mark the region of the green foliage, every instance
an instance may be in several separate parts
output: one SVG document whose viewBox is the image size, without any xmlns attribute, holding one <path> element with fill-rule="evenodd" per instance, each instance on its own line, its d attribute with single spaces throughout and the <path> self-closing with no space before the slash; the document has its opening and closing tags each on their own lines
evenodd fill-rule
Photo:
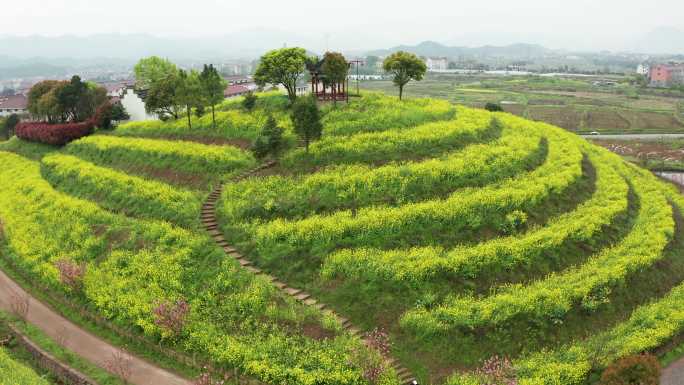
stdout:
<svg viewBox="0 0 684 385">
<path fill-rule="evenodd" d="M 42 158 L 43 174 L 44 178 L 58 189 L 83 198 L 97 201 L 102 207 L 115 211 L 122 209 L 128 215 L 149 219 L 166 220 L 187 227 L 198 226 L 197 213 L 200 209 L 201 200 L 198 195 L 187 190 L 172 187 L 159 182 L 146 180 L 92 164 L 69 155 L 54 154 Z"/>
<path fill-rule="evenodd" d="M 242 101 L 242 106 L 246 111 L 250 112 L 256 107 L 257 101 L 257 96 L 252 92 L 248 92 L 244 97 Z"/>
<path fill-rule="evenodd" d="M 3 347 L 0 347 L 0 377 L 2 378 L 2 382 L 9 385 L 48 385 L 51 383 L 38 374 L 32 369 L 14 360 Z"/>
<path fill-rule="evenodd" d="M 281 84 L 287 91 L 289 99 L 293 102 L 296 98 L 296 84 L 298 80 L 304 72 L 307 58 L 306 51 L 302 48 L 284 48 L 270 51 L 262 56 L 254 75 L 254 79 L 261 87 L 269 83 L 275 85 Z"/>
<path fill-rule="evenodd" d="M 233 369 L 268 383 L 326 384 L 330 383 L 363 384 L 362 374 L 352 359 L 352 351 L 365 348 L 359 339 L 338 332 L 339 325 L 329 328 L 320 313 L 280 294 L 268 281 L 244 270 L 233 260 L 226 257 L 210 238 L 203 234 L 174 227 L 164 222 L 135 220 L 105 211 L 96 205 L 55 191 L 41 178 L 39 164 L 9 153 L 0 152 L 0 177 L 5 183 L 0 184 L 0 214 L 11 254 L 16 263 L 37 279 L 76 301 L 87 303 L 105 317 L 122 326 L 133 326 L 154 341 L 208 358 L 219 368 Z M 187 299 L 190 310 L 181 335 L 171 335 L 155 323 L 153 310 L 157 303 L 173 303 L 179 299 Z M 60 281 L 54 263 L 64 258 L 86 265 L 82 292 L 70 292 Z M 305 337 L 304 326 L 318 328 L 331 337 L 321 340 Z"/>
<path fill-rule="evenodd" d="M 193 70 L 188 73 L 183 70 L 179 70 L 178 79 L 175 92 L 175 100 L 178 105 L 184 106 L 187 118 L 188 129 L 192 131 L 192 124 L 191 120 L 192 108 L 199 107 L 203 107 L 206 99 L 203 90 L 200 75 L 197 71 Z M 213 124 L 215 124 L 215 120 L 213 120 Z"/>
<path fill-rule="evenodd" d="M 70 154 L 84 158 L 97 164 L 110 165 L 134 164 L 150 166 L 159 169 L 169 169 L 187 173 L 225 175 L 240 169 L 254 165 L 255 161 L 249 154 L 235 147 L 227 146 L 206 145 L 190 142 L 127 138 L 123 138 L 111 136 L 93 136 L 70 143 L 65 150 Z"/>
<path fill-rule="evenodd" d="M 106 90 L 96 84 L 83 82 L 79 76 L 73 76 L 70 81 L 57 81 L 49 80 L 38 83 L 31 88 L 28 97 L 28 109 L 31 114 L 50 123 L 65 122 L 71 121 L 76 122 L 82 122 L 94 116 L 97 109 L 107 101 Z"/>
<path fill-rule="evenodd" d="M 392 75 L 394 84 L 399 88 L 399 99 L 402 100 L 404 86 L 412 80 L 421 81 L 427 70 L 426 64 L 414 54 L 402 51 L 398 51 L 390 55 L 384 60 L 383 65 L 384 71 Z"/>
<path fill-rule="evenodd" d="M 270 115 L 259 137 L 257 138 L 252 147 L 252 151 L 257 159 L 262 159 L 270 155 L 276 159 L 283 149 L 285 144 L 283 140 L 283 129 L 279 127 L 277 121 Z"/>
<path fill-rule="evenodd" d="M 145 99 L 145 108 L 148 113 L 154 113 L 163 118 L 170 116 L 177 119 L 182 108 L 183 104 L 179 103 L 179 99 L 176 95 L 177 89 L 180 87 L 179 72 L 176 66 L 168 60 L 154 56 L 142 59 L 134 67 L 136 78 L 136 88 L 147 91 L 147 96 Z"/>
<path fill-rule="evenodd" d="M 293 104 L 291 116 L 295 134 L 296 133 L 304 143 L 306 153 L 308 153 L 310 143 L 321 138 L 323 131 L 323 127 L 320 114 L 316 100 L 312 97 L 307 97 L 303 98 L 300 98 Z"/>
<path fill-rule="evenodd" d="M 402 320 L 402 326 L 425 333 L 437 333 L 460 328 L 468 329 L 502 325 L 514 318 L 523 315 L 531 319 L 542 320 L 559 320 L 574 307 L 584 304 L 587 311 L 595 310 L 596 306 L 605 302 L 605 294 L 610 293 L 610 289 L 624 283 L 632 276 L 662 259 L 663 251 L 671 239 L 674 231 L 673 211 L 662 194 L 659 185 L 648 184 L 648 178 L 630 173 L 635 182 L 634 189 L 641 203 L 640 209 L 633 228 L 621 242 L 593 256 L 583 265 L 546 278 L 528 285 L 510 285 L 485 298 L 466 297 L 450 298 L 445 304 L 431 311 L 419 309 L 407 313 Z"/>
<path fill-rule="evenodd" d="M 130 119 L 130 116 L 120 102 L 113 104 L 111 112 L 111 120 L 118 122 L 128 120 Z"/>
<path fill-rule="evenodd" d="M 20 121 L 21 120 L 17 114 L 11 114 L 6 118 L 2 124 L 4 128 L 3 128 L 6 136 L 8 139 L 14 136 L 15 128 Z"/>
<path fill-rule="evenodd" d="M 273 176 L 261 179 L 250 179 L 225 186 L 222 204 L 222 213 L 229 222 L 237 222 L 251 218 L 267 219 L 284 218 L 300 218 L 316 213 L 329 212 L 334 210 L 357 208 L 378 204 L 399 205 L 445 195 L 458 188 L 482 186 L 514 175 L 522 170 L 533 167 L 542 162 L 547 152 L 539 135 L 520 136 L 508 128 L 497 143 L 491 145 L 483 144 L 473 144 L 444 158 L 375 167 L 357 164 L 331 168 L 314 174 L 295 177 Z M 466 127 L 468 114 L 461 114 L 460 124 Z M 487 117 L 483 116 L 478 124 L 482 124 Z"/>
<path fill-rule="evenodd" d="M 503 109 L 500 104 L 488 102 L 485 106 L 485 109 L 491 112 L 502 112 L 503 110 Z"/>
<path fill-rule="evenodd" d="M 608 158 L 599 153 L 590 158 L 597 167 L 597 186 L 593 196 L 574 210 L 555 218 L 544 226 L 533 229 L 522 235 L 514 235 L 497 238 L 472 246 L 458 246 L 452 249 L 434 246 L 387 250 L 371 249 L 359 249 L 343 250 L 331 255 L 325 263 L 323 274 L 328 277 L 339 276 L 356 277 L 368 280 L 400 283 L 409 282 L 416 286 L 439 280 L 452 280 L 474 279 L 488 272 L 492 277 L 501 272 L 530 268 L 538 264 L 560 259 L 567 244 L 580 243 L 589 243 L 619 215 L 627 210 L 628 185 L 622 176 L 613 169 Z"/>
<path fill-rule="evenodd" d="M 353 100 L 343 108 L 339 108 L 327 111 L 323 119 L 324 128 L 327 136 L 338 135 L 351 135 L 363 132 L 384 131 L 389 129 L 410 128 L 420 124 L 453 119 L 456 114 L 456 107 L 444 100 L 426 99 L 413 99 L 398 103 L 395 98 L 376 93 L 363 94 L 363 98 Z"/>
<path fill-rule="evenodd" d="M 215 110 L 215 106 L 224 100 L 224 91 L 227 85 L 225 81 L 212 64 L 208 65 L 205 64 L 203 70 L 199 76 L 200 80 L 202 97 L 207 103 L 211 107 L 213 128 L 216 129 Z M 198 107 L 198 114 L 201 115 L 199 105 Z"/>
</svg>

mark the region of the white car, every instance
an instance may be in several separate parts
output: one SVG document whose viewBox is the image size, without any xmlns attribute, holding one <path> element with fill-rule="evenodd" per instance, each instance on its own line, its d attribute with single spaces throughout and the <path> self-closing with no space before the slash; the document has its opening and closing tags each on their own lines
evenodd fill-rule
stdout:
<svg viewBox="0 0 684 385">
<path fill-rule="evenodd" d="M 590 131 L 590 135 L 600 135 L 600 133 L 596 131 L 592 131 L 591 133 Z"/>
</svg>

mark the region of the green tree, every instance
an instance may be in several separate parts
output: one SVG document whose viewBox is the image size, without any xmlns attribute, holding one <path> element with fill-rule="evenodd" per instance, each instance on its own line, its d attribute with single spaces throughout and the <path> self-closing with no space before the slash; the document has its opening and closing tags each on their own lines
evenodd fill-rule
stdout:
<svg viewBox="0 0 684 385">
<path fill-rule="evenodd" d="M 334 89 L 346 81 L 349 69 L 349 65 L 345 57 L 341 53 L 333 52 L 326 52 L 321 68 L 322 73 L 326 83 Z M 335 97 L 334 101 L 335 105 L 337 101 Z"/>
<path fill-rule="evenodd" d="M 291 117 L 295 132 L 304 142 L 307 154 L 308 152 L 310 143 L 321 138 L 323 126 L 322 127 L 320 111 L 315 99 L 311 96 L 298 99 L 294 103 L 292 109 Z"/>
<path fill-rule="evenodd" d="M 182 105 L 178 103 L 178 99 L 176 95 L 179 84 L 179 78 L 178 73 L 175 73 L 158 81 L 153 87 L 147 90 L 147 94 L 144 101 L 146 112 L 156 114 L 162 119 L 170 116 L 175 119 L 178 119 L 182 110 Z"/>
<path fill-rule="evenodd" d="M 394 84 L 399 87 L 399 98 L 402 99 L 403 95 L 403 89 L 406 84 L 412 80 L 418 81 L 422 80 L 427 70 L 427 68 L 424 62 L 414 54 L 402 51 L 399 51 L 387 57 L 383 63 L 383 68 L 385 72 L 392 74 Z"/>
<path fill-rule="evenodd" d="M 227 84 L 212 64 L 208 65 L 205 64 L 203 70 L 200 75 L 200 78 L 204 99 L 211 108 L 212 114 L 212 122 L 213 128 L 216 128 L 215 111 L 215 106 L 224 100 L 224 94 Z"/>
<path fill-rule="evenodd" d="M 305 65 L 307 60 L 306 51 L 301 48 L 283 48 L 270 51 L 261 57 L 260 62 L 255 72 L 254 78 L 258 85 L 262 87 L 267 83 L 276 85 L 281 84 L 287 91 L 289 99 L 293 102 L 296 98 L 296 85 L 298 80 L 305 70 Z"/>
<path fill-rule="evenodd" d="M 179 81 L 178 76 L 178 67 L 167 59 L 163 59 L 156 56 L 146 58 L 141 59 L 134 68 L 136 79 L 136 89 L 147 91 L 147 96 L 145 99 L 145 108 L 148 113 L 154 113 L 163 118 L 171 115 L 174 119 L 178 119 L 182 107 L 177 103 L 176 90 Z"/>
<path fill-rule="evenodd" d="M 74 76 L 70 81 L 44 81 L 37 84 L 29 91 L 28 104 L 29 113 L 40 119 L 44 119 L 51 123 L 73 121 L 78 122 L 87 120 L 94 116 L 97 110 L 107 99 L 106 90 L 102 87 L 90 82 L 83 82 L 78 76 Z"/>
<path fill-rule="evenodd" d="M 192 108 L 201 105 L 201 101 L 203 96 L 199 72 L 195 71 L 187 72 L 183 70 L 179 71 L 176 94 L 176 103 L 183 106 L 185 110 L 188 122 L 188 128 L 192 130 L 191 116 L 192 112 Z"/>
<path fill-rule="evenodd" d="M 15 127 L 19 124 L 21 120 L 17 114 L 11 114 L 5 119 L 4 124 L 4 130 L 6 135 L 8 139 L 14 136 L 15 131 Z"/>
<path fill-rule="evenodd" d="M 63 111 L 60 109 L 56 94 L 57 89 L 67 82 L 52 80 L 45 80 L 34 85 L 30 90 L 28 96 L 28 111 L 35 119 L 44 119 L 49 123 L 55 123 L 60 121 L 63 116 Z"/>
<path fill-rule="evenodd" d="M 166 59 L 155 56 L 141 59 L 134 67 L 134 71 L 136 79 L 136 88 L 143 90 L 149 90 L 165 78 L 172 77 L 177 74 L 178 70 L 175 64 Z"/>
<path fill-rule="evenodd" d="M 488 102 L 487 104 L 486 102 L 485 108 L 487 111 L 494 112 L 500 112 L 504 111 L 501 105 L 497 103 Z"/>
<path fill-rule="evenodd" d="M 269 115 L 268 119 L 259 136 L 255 141 L 252 147 L 252 151 L 257 159 L 262 159 L 270 155 L 277 157 L 283 149 L 284 142 L 282 136 L 284 130 L 278 126 L 277 122 L 274 117 Z"/>
<path fill-rule="evenodd" d="M 245 95 L 243 100 L 242 103 L 242 107 L 247 111 L 251 111 L 255 108 L 257 100 L 257 96 L 252 92 L 250 91 Z"/>
<path fill-rule="evenodd" d="M 111 112 L 111 119 L 118 122 L 120 121 L 124 121 L 130 119 L 130 116 L 125 109 L 121 102 L 118 102 L 113 104 Z"/>
</svg>

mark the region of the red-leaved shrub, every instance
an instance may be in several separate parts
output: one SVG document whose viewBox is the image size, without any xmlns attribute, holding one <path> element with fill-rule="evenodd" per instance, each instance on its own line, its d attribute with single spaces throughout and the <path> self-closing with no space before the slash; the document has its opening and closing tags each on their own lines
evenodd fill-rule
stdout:
<svg viewBox="0 0 684 385">
<path fill-rule="evenodd" d="M 661 374 L 661 367 L 657 358 L 651 354 L 641 354 L 626 357 L 619 360 L 614 363 L 605 370 L 602 375 L 600 385 L 659 385 Z"/>
<path fill-rule="evenodd" d="M 24 140 L 49 144 L 54 145 L 63 145 L 69 142 L 91 134 L 95 126 L 93 119 L 88 121 L 76 123 L 52 124 L 41 122 L 27 122 L 19 123 L 15 129 L 16 136 Z"/>
</svg>

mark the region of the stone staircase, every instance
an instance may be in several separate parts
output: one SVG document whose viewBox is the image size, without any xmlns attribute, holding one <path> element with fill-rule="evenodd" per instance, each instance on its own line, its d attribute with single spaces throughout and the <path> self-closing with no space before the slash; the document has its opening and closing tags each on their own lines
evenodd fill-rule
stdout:
<svg viewBox="0 0 684 385">
<path fill-rule="evenodd" d="M 314 298 L 308 293 L 296 288 L 290 287 L 285 283 L 255 267 L 252 262 L 242 255 L 231 245 L 227 242 L 219 228 L 216 216 L 216 207 L 222 192 L 223 185 L 218 185 L 209 195 L 202 207 L 200 216 L 203 226 L 216 242 L 227 254 L 233 258 L 245 269 L 256 275 L 260 275 L 264 277 L 285 294 L 292 297 L 306 305 L 311 306 L 321 311 L 329 312 L 334 315 L 347 332 L 362 339 L 368 343 L 361 331 L 352 325 L 350 321 Z M 402 385 L 419 385 L 413 374 L 397 360 L 391 357 L 385 357 L 387 364 L 395 369 L 400 379 Z M 231 181 L 235 182 L 244 179 L 257 172 L 274 166 L 276 162 L 269 162 L 247 171 L 232 178 Z"/>
</svg>

